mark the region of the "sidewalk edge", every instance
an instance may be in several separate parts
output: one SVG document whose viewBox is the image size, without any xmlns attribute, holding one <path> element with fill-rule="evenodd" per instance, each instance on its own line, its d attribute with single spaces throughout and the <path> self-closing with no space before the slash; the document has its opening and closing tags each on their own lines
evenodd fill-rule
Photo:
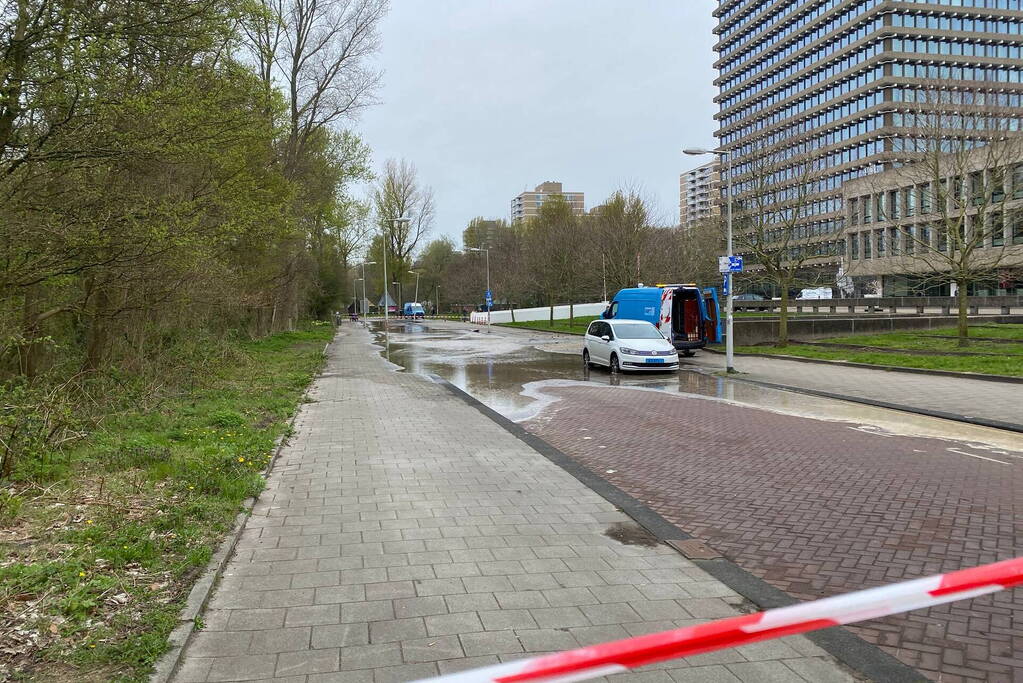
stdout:
<svg viewBox="0 0 1023 683">
<path fill-rule="evenodd" d="M 769 382 L 743 377 L 739 374 L 727 375 L 732 380 L 756 385 L 768 388 L 855 403 L 953 421 L 1018 433 L 1023 433 L 1023 424 L 970 416 L 902 404 L 892 403 L 873 399 Z"/>
<path fill-rule="evenodd" d="M 620 509 L 662 541 L 690 539 L 690 535 L 630 495 L 595 474 L 552 445 L 505 417 L 455 385 L 436 375 L 430 375 L 430 379 L 448 390 L 534 450 L 567 472 L 596 493 Z M 888 683 L 916 683 L 929 680 L 913 668 L 842 627 L 833 627 L 804 634 L 808 639 L 846 665 L 876 681 Z M 690 560 L 716 579 L 765 610 L 801 602 L 725 558 L 710 560 Z"/>
<path fill-rule="evenodd" d="M 743 357 L 760 358 L 828 365 L 838 367 L 848 367 L 898 373 L 918 374 L 928 376 L 946 377 L 1012 384 L 1023 384 L 1023 377 L 978 373 L 974 373 L 885 365 L 879 365 L 848 361 L 838 361 L 781 354 L 767 354 L 735 352 L 735 356 Z M 705 347 L 704 351 L 724 356 L 725 351 L 715 348 Z"/>
<path fill-rule="evenodd" d="M 178 623 L 168 637 L 169 649 L 157 660 L 147 683 L 169 683 L 176 672 L 195 629 L 196 620 L 200 617 L 220 579 L 224 568 L 232 555 L 252 510 L 258 500 L 258 496 L 242 501 L 242 510 L 237 514 L 229 532 L 221 541 L 200 577 L 193 585 L 178 618 Z M 275 440 L 272 458 L 263 471 L 264 478 L 271 472 L 288 440 L 308 393 L 307 387 L 288 421 L 288 428 Z M 322 372 L 322 367 L 311 380 L 310 386 Z M 334 339 L 325 346 L 323 353 L 325 359 L 327 350 Z"/>
</svg>

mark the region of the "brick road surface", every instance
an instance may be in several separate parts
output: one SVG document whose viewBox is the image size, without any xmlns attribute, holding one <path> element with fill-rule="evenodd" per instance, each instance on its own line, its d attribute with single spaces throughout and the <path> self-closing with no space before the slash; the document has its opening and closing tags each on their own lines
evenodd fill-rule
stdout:
<svg viewBox="0 0 1023 683">
<path fill-rule="evenodd" d="M 561 399 L 526 427 L 756 575 L 796 597 L 811 599 L 1023 555 L 1023 504 L 1023 460 L 1014 455 L 971 448 L 936 439 L 876 435 L 859 431 L 854 425 L 785 415 L 716 401 L 610 387 L 550 388 Z M 1015 590 L 849 627 L 936 681 L 1023 681 L 1023 590 Z"/>
<path fill-rule="evenodd" d="M 742 356 L 736 356 L 735 368 L 746 378 L 798 388 L 814 390 L 971 417 L 983 418 L 1023 426 L 1023 384 L 888 371 L 835 365 Z M 686 362 L 706 369 L 723 370 L 724 356 L 702 352 Z"/>
<path fill-rule="evenodd" d="M 737 614 L 740 597 L 664 545 L 624 545 L 603 534 L 607 528 L 629 520 L 614 507 L 445 388 L 422 377 L 392 372 L 369 344 L 369 334 L 358 327 L 332 344 L 326 373 L 317 379 L 297 420 L 296 433 L 279 458 L 203 618 L 205 627 L 191 639 L 174 681 L 284 681 L 299 683 L 403 681 Z M 606 680 L 635 683 L 715 681 L 853 681 L 828 655 L 801 636 L 651 666 L 642 672 L 616 675 Z"/>
</svg>

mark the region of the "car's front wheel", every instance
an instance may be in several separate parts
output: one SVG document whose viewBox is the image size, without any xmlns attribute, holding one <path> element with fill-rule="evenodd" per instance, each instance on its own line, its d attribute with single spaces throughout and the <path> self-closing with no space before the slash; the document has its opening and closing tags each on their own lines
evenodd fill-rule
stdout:
<svg viewBox="0 0 1023 683">
<path fill-rule="evenodd" d="M 610 358 L 610 371 L 612 374 L 616 374 L 620 373 L 621 369 L 618 357 L 616 354 L 612 354 Z"/>
</svg>

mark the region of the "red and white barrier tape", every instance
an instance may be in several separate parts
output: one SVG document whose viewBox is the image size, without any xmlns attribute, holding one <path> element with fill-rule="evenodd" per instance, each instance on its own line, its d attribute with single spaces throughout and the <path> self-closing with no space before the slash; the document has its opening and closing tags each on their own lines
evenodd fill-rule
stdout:
<svg viewBox="0 0 1023 683">
<path fill-rule="evenodd" d="M 621 672 L 647 664 L 858 621 L 862 621 L 991 593 L 1023 583 L 1023 557 L 992 564 L 860 591 L 810 602 L 592 646 L 550 655 L 515 661 L 423 680 L 418 683 L 518 683 L 522 682 L 567 683 Z"/>
</svg>

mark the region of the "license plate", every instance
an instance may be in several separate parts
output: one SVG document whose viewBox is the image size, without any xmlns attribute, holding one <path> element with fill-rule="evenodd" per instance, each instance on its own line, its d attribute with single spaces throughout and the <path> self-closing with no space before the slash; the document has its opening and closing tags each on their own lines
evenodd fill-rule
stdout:
<svg viewBox="0 0 1023 683">
<path fill-rule="evenodd" d="M 664 363 L 664 359 L 660 358 L 647 358 L 645 363 L 659 363 L 663 364 Z"/>
</svg>

